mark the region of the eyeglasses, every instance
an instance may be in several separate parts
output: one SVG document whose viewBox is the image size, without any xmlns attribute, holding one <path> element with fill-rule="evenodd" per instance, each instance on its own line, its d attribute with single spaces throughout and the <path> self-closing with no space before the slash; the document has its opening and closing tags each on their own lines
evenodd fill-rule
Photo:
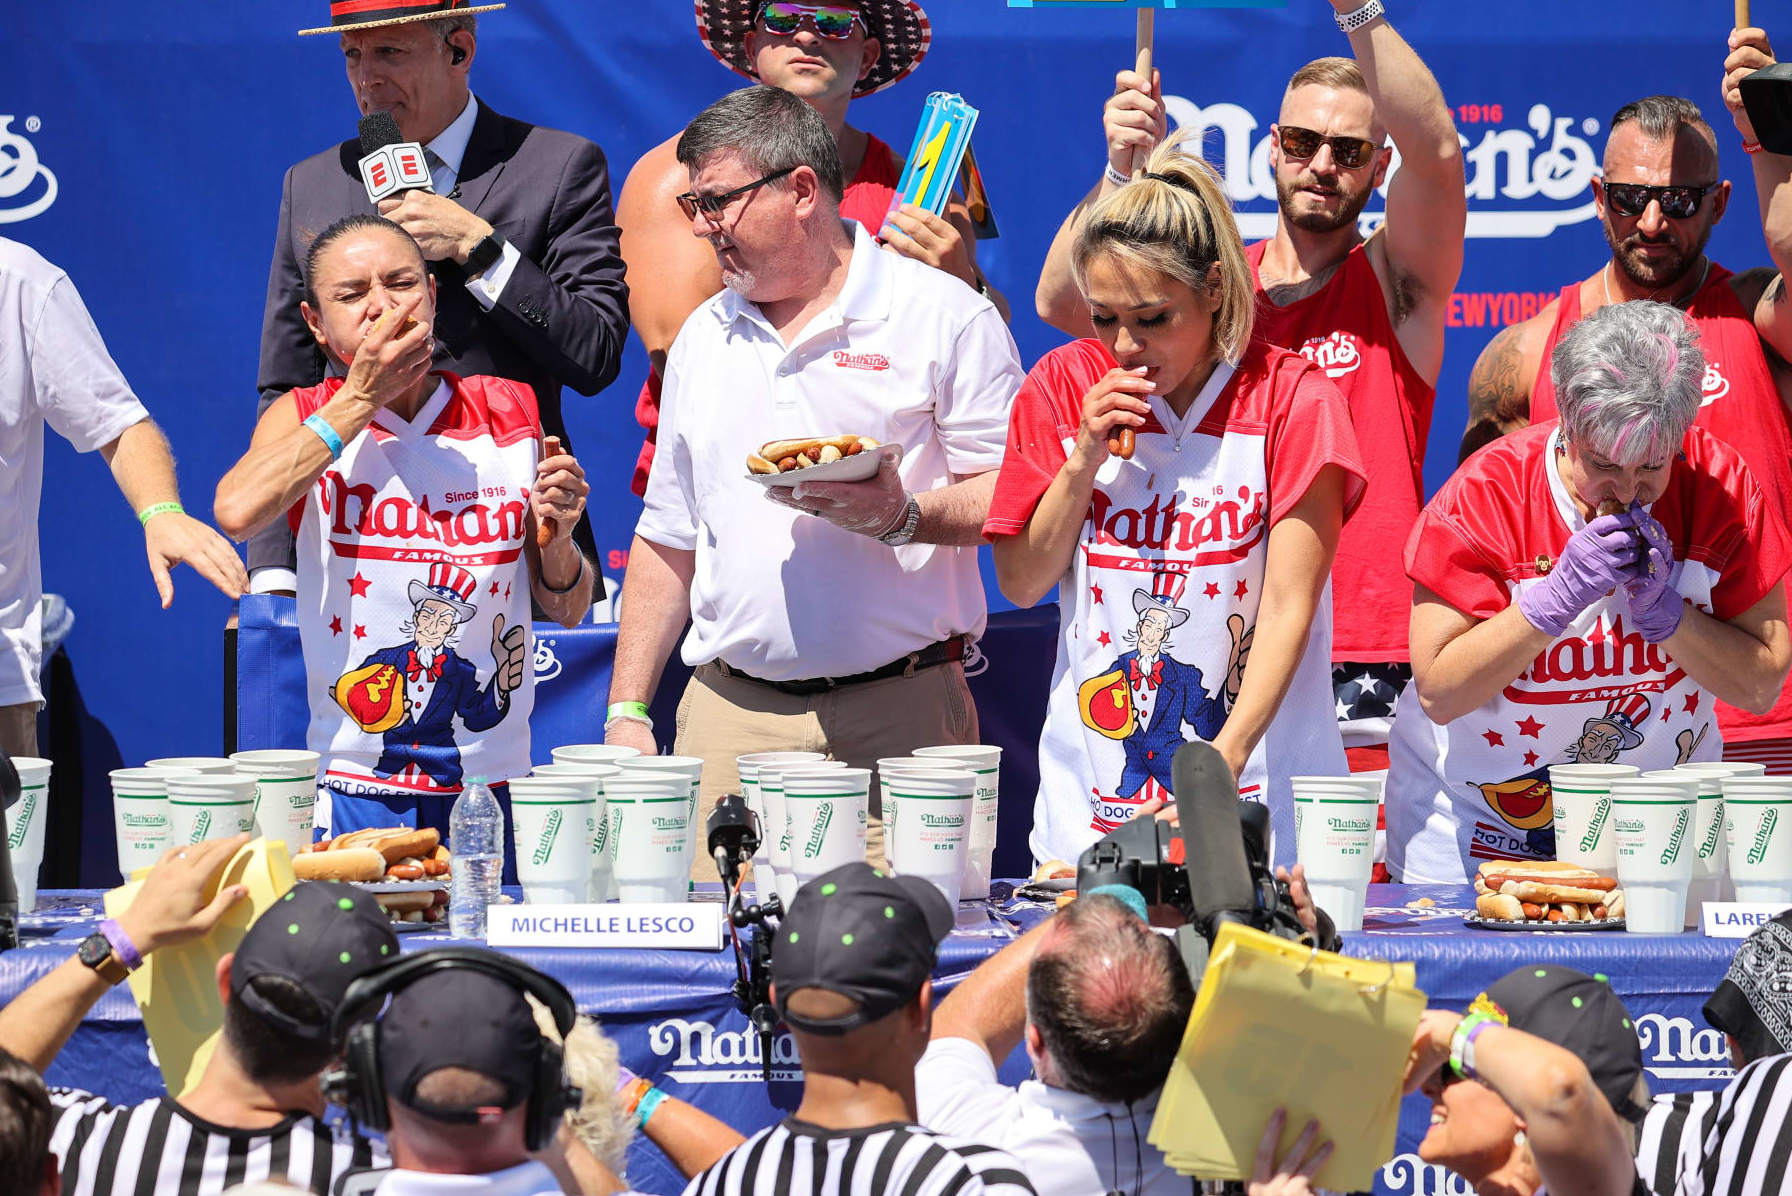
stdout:
<svg viewBox="0 0 1792 1196">
<path fill-rule="evenodd" d="M 805 17 L 810 18 L 817 33 L 824 38 L 843 39 L 850 37 L 854 23 L 860 23 L 860 16 L 853 8 L 774 2 L 764 5 L 757 22 L 772 34 L 786 36 L 798 33 Z"/>
<path fill-rule="evenodd" d="M 1663 215 L 1670 219 L 1688 219 L 1697 212 L 1705 196 L 1720 186 L 1719 182 L 1702 185 L 1675 185 L 1659 186 L 1636 183 L 1620 183 L 1604 182 L 1603 190 L 1614 212 L 1624 217 L 1636 217 L 1642 215 L 1652 201 L 1659 203 Z"/>
<path fill-rule="evenodd" d="M 793 166 L 773 173 L 734 189 L 717 195 L 700 195 L 690 192 L 676 196 L 676 201 L 687 220 L 694 219 L 700 211 L 706 218 L 717 219 L 723 214 L 732 200 L 777 180 L 791 173 L 797 167 Z"/>
<path fill-rule="evenodd" d="M 1312 130 L 1296 126 L 1277 125 L 1277 130 L 1282 150 L 1287 156 L 1300 160 L 1310 159 L 1316 155 L 1322 143 L 1331 147 L 1334 161 L 1343 169 L 1357 169 L 1370 162 L 1380 147 L 1367 139 L 1344 136 L 1326 136 Z"/>
</svg>

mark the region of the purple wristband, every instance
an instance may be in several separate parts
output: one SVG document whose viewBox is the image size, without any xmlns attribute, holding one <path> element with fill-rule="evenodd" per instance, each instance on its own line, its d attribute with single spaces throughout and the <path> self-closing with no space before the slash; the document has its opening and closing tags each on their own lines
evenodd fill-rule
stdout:
<svg viewBox="0 0 1792 1196">
<path fill-rule="evenodd" d="M 1468 1078 L 1473 1079 L 1476 1075 L 1476 1071 L 1470 1059 L 1475 1042 L 1479 1035 L 1490 1027 L 1504 1024 L 1493 1018 L 1489 1018 L 1471 1027 L 1464 1037 L 1464 1061 L 1465 1065 L 1462 1069 L 1463 1074 Z"/>
<path fill-rule="evenodd" d="M 111 946 L 114 954 L 124 965 L 128 971 L 133 972 L 142 967 L 144 961 L 141 955 L 124 930 L 115 920 L 107 919 L 99 923 L 98 929 Z"/>
<path fill-rule="evenodd" d="M 612 1095 L 619 1095 L 631 1084 L 639 1078 L 630 1069 L 619 1063 L 618 1065 L 619 1079 Z"/>
</svg>

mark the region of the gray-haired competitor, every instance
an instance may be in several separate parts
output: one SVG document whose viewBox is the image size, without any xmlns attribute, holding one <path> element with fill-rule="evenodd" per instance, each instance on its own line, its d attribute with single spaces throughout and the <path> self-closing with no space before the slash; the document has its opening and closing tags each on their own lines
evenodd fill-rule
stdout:
<svg viewBox="0 0 1792 1196">
<path fill-rule="evenodd" d="M 1392 740 L 1387 810 L 1389 871 L 1402 882 L 1463 882 L 1483 859 L 1553 859 L 1554 839 L 1547 767 L 1570 761 L 1620 761 L 1647 770 L 1721 755 L 1713 698 L 1750 710 L 1770 708 L 1792 660 L 1783 577 L 1792 563 L 1792 540 L 1736 451 L 1695 426 L 1705 362 L 1686 316 L 1668 305 L 1641 301 L 1603 307 L 1574 326 L 1557 344 L 1551 369 L 1563 419 L 1509 436 L 1472 458 L 1428 505 L 1406 547 L 1405 566 L 1415 588 L 1410 630 L 1417 704 L 1402 705 Z"/>
</svg>

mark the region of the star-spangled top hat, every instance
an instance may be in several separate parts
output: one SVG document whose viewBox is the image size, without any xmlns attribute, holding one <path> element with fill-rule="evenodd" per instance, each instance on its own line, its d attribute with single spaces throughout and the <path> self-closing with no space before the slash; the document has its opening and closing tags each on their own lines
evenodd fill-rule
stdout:
<svg viewBox="0 0 1792 1196">
<path fill-rule="evenodd" d="M 1651 704 L 1645 695 L 1639 693 L 1614 698 L 1608 702 L 1605 715 L 1586 720 L 1583 733 L 1596 724 L 1606 724 L 1617 730 L 1621 738 L 1621 750 L 1633 749 L 1644 743 L 1644 736 L 1636 729 L 1649 718 Z"/>
<path fill-rule="evenodd" d="M 335 33 L 494 11 L 505 7 L 504 2 L 472 6 L 469 0 L 333 0 L 330 6 L 331 25 L 299 30 L 301 36 Z"/>
<path fill-rule="evenodd" d="M 1170 629 L 1179 626 L 1190 617 L 1190 612 L 1176 604 L 1180 598 L 1187 579 L 1185 574 L 1177 572 L 1159 572 L 1153 574 L 1152 588 L 1149 592 L 1142 588 L 1134 590 L 1132 601 L 1136 614 L 1142 616 L 1150 610 L 1162 611 L 1170 620 Z"/>
<path fill-rule="evenodd" d="M 456 624 L 468 622 L 476 613 L 476 607 L 470 602 L 478 584 L 471 573 L 464 568 L 444 562 L 430 564 L 428 584 L 412 579 L 408 585 L 407 594 L 414 608 L 429 600 L 441 601 L 454 611 Z"/>
<path fill-rule="evenodd" d="M 931 24 L 921 6 L 913 0 L 858 0 L 857 6 L 868 33 L 880 43 L 879 59 L 853 89 L 853 98 L 866 96 L 887 88 L 909 75 L 927 54 L 931 43 Z M 698 31 L 705 47 L 724 65 L 756 83 L 760 79 L 745 42 L 767 0 L 695 0 L 695 14 Z"/>
</svg>

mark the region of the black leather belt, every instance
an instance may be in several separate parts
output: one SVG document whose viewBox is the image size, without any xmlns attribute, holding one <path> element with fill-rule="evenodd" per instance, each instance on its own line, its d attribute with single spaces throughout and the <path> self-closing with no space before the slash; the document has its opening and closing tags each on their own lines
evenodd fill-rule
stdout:
<svg viewBox="0 0 1792 1196">
<path fill-rule="evenodd" d="M 768 687 L 787 694 L 807 696 L 828 692 L 835 689 L 904 675 L 927 668 L 962 660 L 965 654 L 966 638 L 960 635 L 927 647 L 879 668 L 850 676 L 813 678 L 784 681 L 762 679 L 737 669 L 720 660 L 714 662 L 719 669 L 728 676 Z"/>
</svg>

